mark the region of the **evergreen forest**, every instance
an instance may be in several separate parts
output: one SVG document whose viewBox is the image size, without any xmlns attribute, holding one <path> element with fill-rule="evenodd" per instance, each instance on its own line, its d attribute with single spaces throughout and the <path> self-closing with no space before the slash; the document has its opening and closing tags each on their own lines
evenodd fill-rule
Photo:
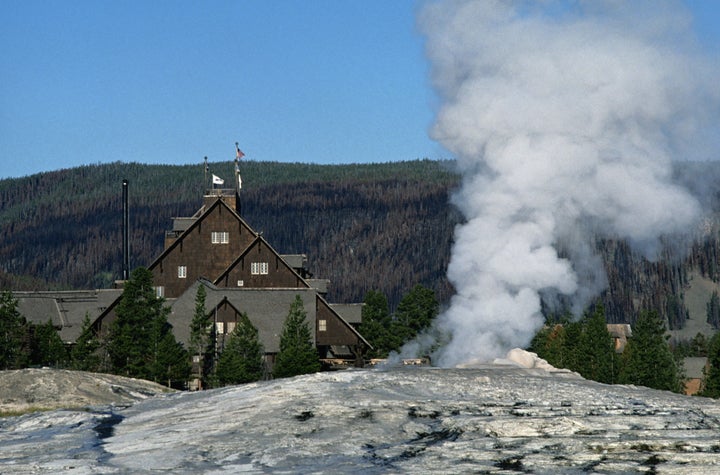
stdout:
<svg viewBox="0 0 720 475">
<path fill-rule="evenodd" d="M 386 296 L 391 313 L 397 309 L 403 296 L 418 284 L 433 290 L 442 307 L 454 292 L 446 277 L 454 229 L 463 219 L 450 200 L 462 180 L 453 170 L 453 162 L 422 159 L 402 162 L 338 165 L 242 161 L 242 217 L 282 254 L 307 254 L 310 271 L 318 278 L 330 279 L 328 300 L 336 302 L 362 302 L 369 291 L 377 290 Z M 204 164 L 176 166 L 116 162 L 71 168 L 0 181 L 0 290 L 107 288 L 120 276 L 122 260 L 122 219 L 121 180 L 130 180 L 130 268 L 149 265 L 162 250 L 165 230 L 171 227 L 171 217 L 192 215 L 201 205 L 207 178 Z M 597 239 L 595 246 L 605 265 L 609 285 L 600 297 L 608 323 L 633 323 L 642 309 L 656 310 L 671 330 L 682 330 L 689 316 L 687 289 L 697 275 L 716 286 L 702 295 L 708 323 L 716 329 L 720 323 L 720 304 L 712 293 L 720 280 L 720 220 L 714 211 L 700 230 L 689 230 L 692 239 L 681 245 L 669 238 L 658 259 L 650 262 L 622 240 Z M 720 182 L 711 178 L 720 173 L 720 163 L 680 163 L 676 172 L 679 181 L 704 184 L 698 196 L 706 207 L 717 210 Z M 229 162 L 210 163 L 210 172 L 230 180 L 235 166 Z"/>
</svg>

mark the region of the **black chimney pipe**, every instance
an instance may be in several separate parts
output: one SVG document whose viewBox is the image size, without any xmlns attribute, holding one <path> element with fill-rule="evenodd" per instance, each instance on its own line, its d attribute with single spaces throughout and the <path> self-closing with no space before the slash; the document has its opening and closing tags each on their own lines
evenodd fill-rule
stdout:
<svg viewBox="0 0 720 475">
<path fill-rule="evenodd" d="M 122 184 L 123 216 L 123 223 L 122 228 L 123 234 L 122 239 L 123 251 L 122 280 L 126 281 L 129 280 L 129 212 L 128 189 L 128 180 L 123 178 Z"/>
</svg>

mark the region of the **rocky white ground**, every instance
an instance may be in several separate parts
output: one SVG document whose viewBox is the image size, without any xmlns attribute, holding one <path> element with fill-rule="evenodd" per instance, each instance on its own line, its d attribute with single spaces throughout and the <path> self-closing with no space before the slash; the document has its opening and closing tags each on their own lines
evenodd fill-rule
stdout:
<svg viewBox="0 0 720 475">
<path fill-rule="evenodd" d="M 714 400 L 695 398 L 642 388 L 604 385 L 579 379 L 576 375 L 504 365 L 479 365 L 473 368 L 445 369 L 422 367 L 344 371 L 311 375 L 197 393 L 180 393 L 155 397 L 126 407 L 109 406 L 87 410 L 61 410 L 0 419 L 0 465 L 2 473 L 287 473 L 647 473 L 720 473 L 720 404 Z"/>
<path fill-rule="evenodd" d="M 169 392 L 167 387 L 148 381 L 107 374 L 63 370 L 34 368 L 20 370 L 0 371 L 0 413 L 63 408 L 82 408 L 94 405 L 120 404 L 124 405 L 153 396 Z"/>
</svg>

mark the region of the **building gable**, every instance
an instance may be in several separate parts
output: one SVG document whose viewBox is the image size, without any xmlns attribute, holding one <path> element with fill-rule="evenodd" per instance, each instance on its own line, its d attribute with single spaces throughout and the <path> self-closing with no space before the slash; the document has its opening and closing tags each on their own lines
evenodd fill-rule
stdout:
<svg viewBox="0 0 720 475">
<path fill-rule="evenodd" d="M 373 348 L 360 334 L 356 329 L 345 320 L 321 297 L 317 294 L 316 299 L 317 316 L 316 323 L 316 340 L 318 346 L 346 346 L 350 347 L 363 345 L 369 348 Z"/>
<path fill-rule="evenodd" d="M 292 304 L 298 294 L 303 302 L 303 307 L 307 315 L 306 320 L 311 330 L 316 326 L 316 310 L 315 292 L 311 289 L 227 289 L 217 288 L 215 292 L 218 303 L 211 308 L 212 319 L 219 331 L 222 326 L 222 333 L 227 336 L 236 323 L 240 313 L 246 313 L 252 324 L 258 331 L 260 341 L 263 346 L 265 353 L 278 353 L 280 337 Z M 216 325 L 221 322 L 221 326 Z"/>
<path fill-rule="evenodd" d="M 214 280 L 256 239 L 257 233 L 231 208 L 222 199 L 218 199 L 167 247 L 167 249 L 148 267 L 152 272 L 155 285 L 161 289 L 161 295 L 170 298 L 178 297 L 199 278 L 203 277 Z"/>
<path fill-rule="evenodd" d="M 231 288 L 235 287 L 256 288 L 310 288 L 308 284 L 267 242 L 262 236 L 257 236 L 253 243 L 246 248 L 213 283 L 220 287 Z"/>
</svg>

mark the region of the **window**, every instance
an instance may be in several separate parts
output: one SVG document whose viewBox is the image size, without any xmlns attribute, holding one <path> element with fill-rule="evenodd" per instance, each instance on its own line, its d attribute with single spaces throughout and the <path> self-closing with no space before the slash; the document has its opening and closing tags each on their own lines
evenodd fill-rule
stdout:
<svg viewBox="0 0 720 475">
<path fill-rule="evenodd" d="M 178 278 L 187 278 L 187 267 L 185 266 L 178 266 Z"/>
<path fill-rule="evenodd" d="M 318 330 L 322 332 L 323 332 L 327 330 L 327 322 L 325 319 L 322 319 L 318 320 Z"/>
<path fill-rule="evenodd" d="M 235 328 L 236 324 L 236 322 L 227 322 L 227 333 L 229 334 L 233 332 Z"/>
<path fill-rule="evenodd" d="M 164 297 L 164 286 L 156 286 L 155 289 L 156 297 L 160 298 Z"/>
<path fill-rule="evenodd" d="M 215 231 L 211 233 L 211 243 L 214 244 L 228 244 L 229 242 L 229 232 L 215 232 Z"/>
<path fill-rule="evenodd" d="M 224 334 L 224 322 L 216 322 L 216 333 L 219 334 Z"/>
<path fill-rule="evenodd" d="M 267 275 L 269 272 L 269 264 L 266 262 L 255 262 L 251 263 L 251 274 L 254 275 Z"/>
<path fill-rule="evenodd" d="M 238 280 L 237 282 L 237 286 L 239 287 L 243 287 L 244 285 L 244 281 L 242 280 Z"/>
</svg>

